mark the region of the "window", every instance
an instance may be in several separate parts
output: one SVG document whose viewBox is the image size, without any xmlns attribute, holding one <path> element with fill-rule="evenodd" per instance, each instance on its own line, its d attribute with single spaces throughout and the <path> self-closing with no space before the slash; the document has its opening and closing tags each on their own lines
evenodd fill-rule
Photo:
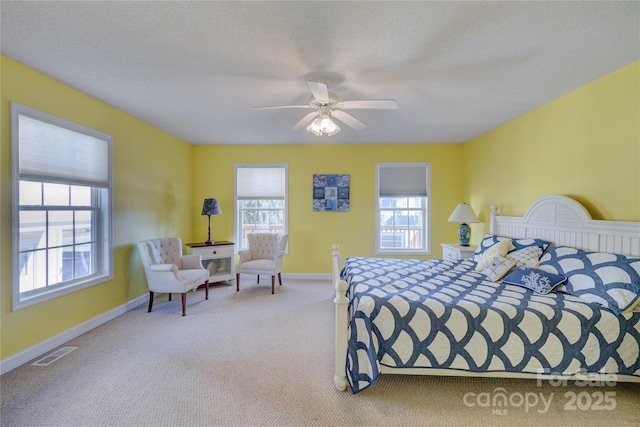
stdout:
<svg viewBox="0 0 640 427">
<path fill-rule="evenodd" d="M 430 178 L 430 163 L 378 163 L 376 167 L 377 210 L 376 254 L 411 254 L 424 255 L 430 253 L 429 212 L 429 201 L 428 197 Z"/>
<path fill-rule="evenodd" d="M 278 164 L 274 165 L 267 164 L 261 165 L 252 164 L 252 165 L 235 165 L 236 213 L 236 244 L 238 250 L 248 248 L 247 233 L 264 232 L 287 232 L 287 196 L 288 192 L 287 183 L 287 165 Z"/>
<path fill-rule="evenodd" d="M 11 103 L 12 118 L 13 266 L 13 310 L 19 309 L 112 279 L 112 173 L 111 160 L 112 140 L 110 136 L 61 119 L 16 103 Z"/>
</svg>

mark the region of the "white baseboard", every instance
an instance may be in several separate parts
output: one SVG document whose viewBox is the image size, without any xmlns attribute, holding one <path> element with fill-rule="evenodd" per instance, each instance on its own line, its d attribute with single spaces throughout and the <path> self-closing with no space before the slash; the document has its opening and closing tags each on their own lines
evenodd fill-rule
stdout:
<svg viewBox="0 0 640 427">
<path fill-rule="evenodd" d="M 283 280 L 289 279 L 294 280 L 309 280 L 313 281 L 324 280 L 331 281 L 331 274 L 327 273 L 326 274 L 320 273 L 282 273 L 281 275 Z M 253 276 L 255 279 L 255 275 L 246 275 L 249 276 Z M 242 273 L 244 277 L 244 275 L 246 274 Z"/>
<path fill-rule="evenodd" d="M 149 295 L 145 294 L 120 306 L 69 329 L 10 357 L 0 361 L 0 375 L 8 372 L 36 358 L 77 337 L 111 320 L 144 303 L 148 302 Z"/>
<path fill-rule="evenodd" d="M 326 280 L 331 281 L 331 274 L 327 273 L 328 274 L 314 273 L 282 273 L 283 279 L 300 280 Z"/>
</svg>

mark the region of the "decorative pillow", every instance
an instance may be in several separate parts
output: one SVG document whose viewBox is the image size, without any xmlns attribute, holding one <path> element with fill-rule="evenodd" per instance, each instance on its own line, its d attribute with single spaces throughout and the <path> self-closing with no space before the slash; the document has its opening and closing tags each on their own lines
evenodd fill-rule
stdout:
<svg viewBox="0 0 640 427">
<path fill-rule="evenodd" d="M 564 286 L 564 291 L 568 293 L 599 304 L 609 309 L 617 314 L 631 310 L 637 305 L 640 298 L 640 258 L 611 253 L 589 252 L 571 247 L 559 246 L 553 248 L 541 258 L 540 268 L 546 271 L 566 275 L 568 279 Z"/>
<path fill-rule="evenodd" d="M 521 250 L 527 247 L 537 246 L 540 250 L 540 257 L 554 244 L 552 242 L 540 239 L 528 238 L 524 238 L 522 239 L 512 239 L 512 242 L 515 247 L 513 251 Z"/>
<path fill-rule="evenodd" d="M 549 294 L 553 289 L 567 280 L 567 277 L 551 273 L 535 268 L 522 267 L 514 270 L 505 277 L 503 278 L 502 282 L 508 284 L 524 287 L 533 291 L 538 294 Z"/>
<path fill-rule="evenodd" d="M 502 256 L 494 257 L 490 263 L 480 272 L 485 275 L 493 282 L 497 282 L 509 272 L 516 264 L 513 260 L 508 259 Z"/>
<path fill-rule="evenodd" d="M 476 249 L 474 253 L 474 261 L 478 262 L 481 257 L 483 253 L 492 247 L 500 241 L 507 240 L 511 240 L 505 237 L 502 237 L 491 234 L 486 234 Z"/>
<path fill-rule="evenodd" d="M 513 246 L 510 250 L 510 252 L 515 251 L 519 251 L 528 247 L 537 246 L 540 250 L 540 257 L 552 246 L 552 242 L 539 239 L 528 238 L 516 239 L 511 239 L 506 237 L 490 234 L 486 234 L 483 238 L 474 255 L 474 260 L 477 262 L 480 255 L 495 244 L 502 240 L 511 240 Z"/>
<path fill-rule="evenodd" d="M 505 256 L 509 250 L 513 248 L 513 246 L 510 239 L 503 239 L 496 243 L 488 249 L 484 250 L 480 256 L 476 258 L 477 264 L 475 270 L 477 271 L 481 271 L 495 258 L 499 256 Z"/>
<path fill-rule="evenodd" d="M 538 268 L 541 251 L 537 245 L 529 246 L 519 250 L 514 250 L 506 254 L 506 258 L 514 261 L 516 267 L 525 267 Z"/>
</svg>

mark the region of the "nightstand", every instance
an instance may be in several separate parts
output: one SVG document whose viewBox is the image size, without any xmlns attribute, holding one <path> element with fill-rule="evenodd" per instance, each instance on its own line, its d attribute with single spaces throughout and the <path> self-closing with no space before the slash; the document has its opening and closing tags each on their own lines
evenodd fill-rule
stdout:
<svg viewBox="0 0 640 427">
<path fill-rule="evenodd" d="M 209 270 L 209 283 L 212 284 L 217 282 L 226 281 L 231 282 L 235 280 L 234 242 L 224 241 L 217 241 L 210 245 L 205 243 L 187 243 L 187 252 L 194 255 L 200 255 L 202 258 L 202 263 L 203 267 Z"/>
<path fill-rule="evenodd" d="M 460 260 L 465 259 L 472 258 L 477 247 L 475 246 L 461 246 L 458 244 L 451 244 L 445 243 L 441 245 L 443 249 L 443 259 L 452 260 Z"/>
</svg>

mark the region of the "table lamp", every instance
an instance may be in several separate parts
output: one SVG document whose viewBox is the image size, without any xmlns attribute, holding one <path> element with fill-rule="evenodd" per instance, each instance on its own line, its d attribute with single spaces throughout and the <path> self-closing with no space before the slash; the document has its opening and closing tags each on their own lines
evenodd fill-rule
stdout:
<svg viewBox="0 0 640 427">
<path fill-rule="evenodd" d="M 210 219 L 211 215 L 221 214 L 222 212 L 219 204 L 216 198 L 208 198 L 203 200 L 204 202 L 201 215 L 208 215 L 208 238 L 205 244 L 211 245 L 214 243 L 211 239 L 211 230 Z"/>
<path fill-rule="evenodd" d="M 457 222 L 461 223 L 458 232 L 460 242 L 460 246 L 469 246 L 469 244 L 471 233 L 471 229 L 468 223 L 477 223 L 479 221 L 471 206 L 466 203 L 459 203 L 449 218 L 447 222 Z"/>
</svg>

